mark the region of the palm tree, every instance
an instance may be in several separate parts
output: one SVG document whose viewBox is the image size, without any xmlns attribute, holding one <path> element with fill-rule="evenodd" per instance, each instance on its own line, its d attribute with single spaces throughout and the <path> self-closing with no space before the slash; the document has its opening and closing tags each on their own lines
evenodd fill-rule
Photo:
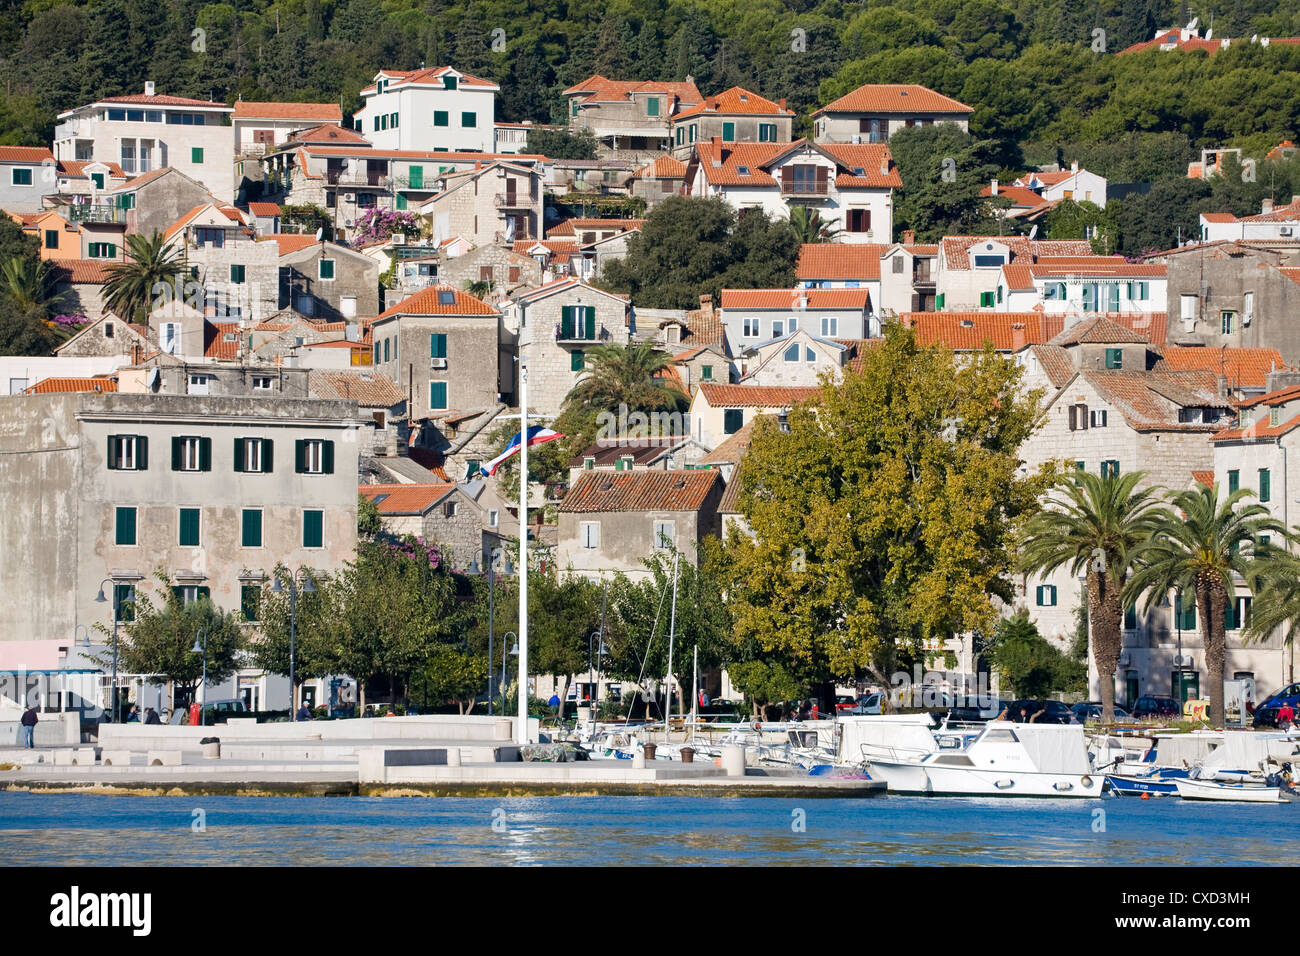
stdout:
<svg viewBox="0 0 1300 956">
<path fill-rule="evenodd" d="M 471 295 L 481 299 L 484 298 L 494 290 L 494 283 L 490 280 L 467 280 L 462 284 L 462 288 Z"/>
<path fill-rule="evenodd" d="M 57 275 L 51 261 L 14 256 L 3 263 L 0 270 L 4 293 L 21 313 L 45 320 L 53 316 L 68 297 L 67 293 L 55 291 Z"/>
<path fill-rule="evenodd" d="M 1243 489 L 1230 493 L 1220 502 L 1217 487 L 1202 485 L 1196 489 L 1179 492 L 1170 501 L 1179 514 L 1165 512 L 1161 526 L 1143 552 L 1125 590 L 1125 600 L 1134 601 L 1145 592 L 1147 610 L 1153 607 L 1175 589 L 1195 596 L 1209 680 L 1210 716 L 1216 726 L 1224 726 L 1223 682 L 1226 653 L 1225 609 L 1236 594 L 1235 574 L 1248 581 L 1255 577 L 1254 561 L 1260 536 L 1267 533 L 1285 533 L 1285 528 L 1259 503 L 1237 506 L 1253 492 Z"/>
<path fill-rule="evenodd" d="M 808 244 L 832 242 L 840 230 L 823 221 L 819 211 L 810 207 L 799 205 L 791 208 L 789 220 L 801 244 Z"/>
<path fill-rule="evenodd" d="M 1300 629 L 1300 556 L 1278 547 L 1257 548 L 1249 584 L 1255 596 L 1251 608 L 1250 619 L 1243 634 L 1243 641 L 1253 643 L 1268 640 L 1277 630 L 1283 630 L 1284 644 L 1293 644 Z M 1289 537 L 1294 541 L 1300 538 L 1300 527 L 1295 527 Z"/>
<path fill-rule="evenodd" d="M 684 410 L 688 398 L 676 380 L 666 375 L 673 364 L 670 356 L 656 349 L 649 339 L 625 345 L 597 345 L 586 350 L 585 356 L 588 373 L 571 390 L 566 398 L 566 405 L 576 404 L 591 409 L 617 410 L 621 404 L 631 411 L 661 411 Z"/>
<path fill-rule="evenodd" d="M 104 285 L 105 303 L 115 314 L 129 321 L 136 321 L 149 311 L 149 306 L 159 294 L 159 286 L 171 287 L 184 270 L 182 251 L 168 247 L 161 233 L 155 231 L 149 236 L 135 234 L 126 238 L 127 261 L 110 264 L 106 269 L 110 277 Z"/>
<path fill-rule="evenodd" d="M 1086 567 L 1090 651 L 1101 679 L 1102 721 L 1114 720 L 1114 676 L 1120 653 L 1124 607 L 1120 595 L 1137 558 L 1159 526 L 1160 503 L 1153 488 L 1137 488 L 1145 476 L 1139 471 L 1118 476 L 1078 473 L 1058 483 L 1058 494 L 1027 522 L 1023 535 L 1020 563 L 1023 569 L 1046 575 L 1066 565 L 1072 577 Z"/>
</svg>

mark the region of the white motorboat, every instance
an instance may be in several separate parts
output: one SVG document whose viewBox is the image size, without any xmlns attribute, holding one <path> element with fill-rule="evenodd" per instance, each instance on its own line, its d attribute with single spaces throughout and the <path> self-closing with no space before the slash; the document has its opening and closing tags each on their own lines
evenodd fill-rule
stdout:
<svg viewBox="0 0 1300 956">
<path fill-rule="evenodd" d="M 1105 775 L 1092 772 L 1084 744 L 1083 727 L 1075 725 L 1024 724 L 996 721 L 988 723 L 975 739 L 960 748 L 944 749 L 918 757 L 873 756 L 867 761 L 872 777 L 885 780 L 890 791 L 910 794 L 984 796 L 1017 796 L 1094 798 L 1104 793 Z"/>
<path fill-rule="evenodd" d="M 1263 803 L 1278 803 L 1285 802 L 1281 796 L 1281 788 L 1260 783 L 1238 782 L 1227 782 L 1220 780 L 1187 778 L 1175 781 L 1178 796 L 1184 799 Z"/>
<path fill-rule="evenodd" d="M 858 765 L 871 762 L 877 758 L 897 760 L 918 760 L 928 754 L 960 749 L 978 736 L 985 725 L 953 725 L 946 722 L 937 729 L 929 713 L 900 715 L 851 716 L 839 718 L 840 732 L 837 762 L 841 765 Z"/>
</svg>

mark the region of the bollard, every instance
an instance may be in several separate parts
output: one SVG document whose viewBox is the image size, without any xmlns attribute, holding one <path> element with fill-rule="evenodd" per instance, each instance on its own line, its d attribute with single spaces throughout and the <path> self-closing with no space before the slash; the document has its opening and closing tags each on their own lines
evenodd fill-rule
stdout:
<svg viewBox="0 0 1300 956">
<path fill-rule="evenodd" d="M 656 759 L 657 745 L 653 743 L 646 743 L 643 747 L 644 758 L 648 761 L 652 761 Z"/>
<path fill-rule="evenodd" d="M 633 769 L 646 769 L 646 753 L 642 750 L 637 750 L 633 756 Z"/>
<path fill-rule="evenodd" d="M 682 764 L 688 764 L 693 763 L 693 759 L 695 752 L 693 748 L 685 747 L 680 750 L 681 760 Z"/>
<path fill-rule="evenodd" d="M 204 759 L 218 759 L 221 755 L 221 745 L 220 738 L 214 737 L 205 737 L 200 742 Z"/>
<path fill-rule="evenodd" d="M 722 747 L 722 764 L 727 776 L 745 776 L 746 752 L 743 745 L 729 744 Z"/>
<path fill-rule="evenodd" d="M 454 746 L 447 748 L 446 752 L 447 758 L 446 765 L 450 767 L 459 767 L 462 765 L 461 756 L 461 751 L 459 747 Z"/>
</svg>

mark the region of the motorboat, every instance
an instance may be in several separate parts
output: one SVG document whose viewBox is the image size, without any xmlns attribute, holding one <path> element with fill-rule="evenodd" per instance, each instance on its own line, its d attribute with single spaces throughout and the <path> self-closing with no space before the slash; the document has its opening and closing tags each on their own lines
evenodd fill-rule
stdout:
<svg viewBox="0 0 1300 956">
<path fill-rule="evenodd" d="M 958 748 L 944 748 L 918 757 L 876 755 L 868 760 L 869 772 L 878 779 L 884 779 L 891 791 L 909 794 L 983 796 L 1018 796 L 1092 798 L 1100 796 L 1106 788 L 1105 774 L 1093 772 L 1088 760 L 1082 726 L 992 721 L 970 742 Z"/>
<path fill-rule="evenodd" d="M 895 760 L 919 759 L 928 754 L 961 749 L 977 737 L 986 724 L 964 724 L 945 721 L 937 724 L 930 713 L 840 717 L 837 722 L 840 726 L 837 763 L 841 765 L 858 765 L 871 762 L 877 758 Z"/>
<path fill-rule="evenodd" d="M 1187 778 L 1175 781 L 1178 796 L 1184 799 L 1261 803 L 1279 803 L 1286 802 L 1281 795 L 1282 788 L 1278 786 L 1270 786 L 1262 782 L 1231 782 L 1219 780 Z"/>
</svg>

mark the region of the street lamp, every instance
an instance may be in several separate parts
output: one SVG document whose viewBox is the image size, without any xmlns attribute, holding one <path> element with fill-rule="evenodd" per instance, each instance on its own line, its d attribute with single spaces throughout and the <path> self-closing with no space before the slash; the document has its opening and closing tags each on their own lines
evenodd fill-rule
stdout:
<svg viewBox="0 0 1300 956">
<path fill-rule="evenodd" d="M 503 637 L 503 659 L 500 685 L 503 696 L 503 714 L 505 707 L 504 695 L 505 689 L 505 677 L 507 658 L 510 656 L 519 656 L 519 647 L 517 635 L 513 632 L 507 632 Z M 505 652 L 505 637 L 511 637 L 515 639 L 511 650 Z"/>
<path fill-rule="evenodd" d="M 197 632 L 195 645 L 191 652 L 197 653 L 201 652 L 203 656 L 202 661 L 201 699 L 200 706 L 200 725 L 206 726 L 206 647 L 207 629 L 203 628 Z"/>
<path fill-rule="evenodd" d="M 289 709 L 291 722 L 296 721 L 295 664 L 296 607 L 299 590 L 298 578 L 301 573 L 303 580 L 301 586 L 302 593 L 312 593 L 316 591 L 310 570 L 306 568 L 300 568 L 287 574 L 288 584 L 286 588 L 280 571 L 277 569 L 271 592 L 278 594 L 289 593 L 291 622 L 290 637 L 289 670 L 291 705 Z"/>
<path fill-rule="evenodd" d="M 494 659 L 494 591 L 495 563 L 497 555 L 503 553 L 501 548 L 495 548 L 487 558 L 487 567 L 481 572 L 486 574 L 489 592 L 489 643 L 488 654 L 489 664 L 488 687 L 488 716 L 492 716 L 494 692 L 491 668 L 491 663 Z M 515 573 L 508 554 L 504 554 L 502 574 L 509 575 Z M 467 570 L 467 574 L 476 575 L 481 574 L 476 556 Z"/>
<path fill-rule="evenodd" d="M 104 603 L 108 600 L 104 592 L 104 586 L 108 584 L 113 586 L 113 653 L 111 697 L 113 716 L 113 723 L 120 723 L 120 712 L 117 683 L 118 663 L 118 628 L 124 596 L 119 592 L 117 582 L 111 578 L 105 578 L 101 583 L 96 599 L 96 603 Z M 133 604 L 136 599 L 136 593 L 133 586 L 129 586 L 124 600 Z"/>
</svg>

